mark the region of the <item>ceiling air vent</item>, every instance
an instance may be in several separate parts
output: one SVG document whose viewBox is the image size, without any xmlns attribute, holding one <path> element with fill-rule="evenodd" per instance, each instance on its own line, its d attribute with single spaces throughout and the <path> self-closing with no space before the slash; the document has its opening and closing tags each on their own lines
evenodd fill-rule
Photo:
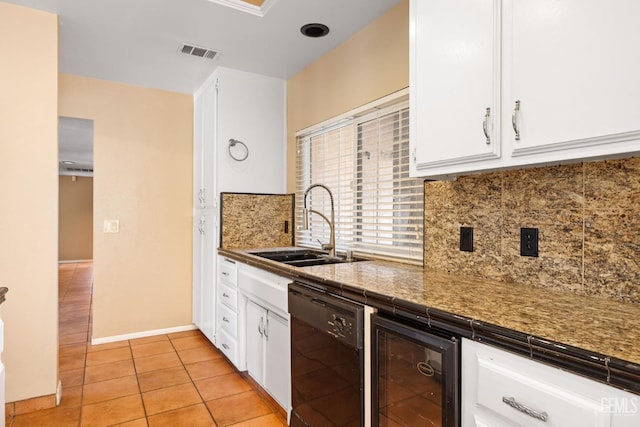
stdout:
<svg viewBox="0 0 640 427">
<path fill-rule="evenodd" d="M 94 169 L 90 168 L 71 168 L 67 167 L 63 169 L 68 172 L 83 172 L 92 173 Z"/>
<path fill-rule="evenodd" d="M 186 44 L 182 44 L 178 51 L 181 53 L 207 59 L 214 59 L 218 54 L 218 52 L 211 49 L 201 47 L 193 45 Z"/>
</svg>

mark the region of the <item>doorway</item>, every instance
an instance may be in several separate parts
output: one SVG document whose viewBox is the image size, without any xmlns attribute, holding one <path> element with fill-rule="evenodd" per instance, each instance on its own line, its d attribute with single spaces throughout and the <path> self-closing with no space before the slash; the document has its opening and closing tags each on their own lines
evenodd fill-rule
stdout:
<svg viewBox="0 0 640 427">
<path fill-rule="evenodd" d="M 93 257 L 93 144 L 94 127 L 93 120 L 68 117 L 59 117 L 59 224 L 58 257 L 60 263 L 70 263 L 91 261 Z"/>
</svg>

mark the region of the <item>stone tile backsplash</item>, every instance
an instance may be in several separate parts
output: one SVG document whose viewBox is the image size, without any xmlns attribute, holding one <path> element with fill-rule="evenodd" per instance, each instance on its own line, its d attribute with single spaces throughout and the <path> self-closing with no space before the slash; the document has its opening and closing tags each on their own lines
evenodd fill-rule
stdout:
<svg viewBox="0 0 640 427">
<path fill-rule="evenodd" d="M 221 193 L 221 234 L 220 247 L 230 249 L 269 247 L 284 247 L 293 245 L 294 221 L 293 214 L 294 198 L 292 194 L 275 195 L 271 194 Z M 285 221 L 289 223 L 285 232 Z"/>
<path fill-rule="evenodd" d="M 508 171 L 459 177 L 457 181 L 449 182 L 441 181 L 425 182 L 425 207 L 424 266 L 428 268 L 485 277 L 518 284 L 527 284 L 588 295 L 595 295 L 631 302 L 640 302 L 640 174 L 640 159 L 635 158 Z M 539 258 L 519 256 L 520 227 L 534 227 L 539 229 Z M 474 227 L 474 252 L 459 252 L 459 229 L 462 225 Z"/>
</svg>

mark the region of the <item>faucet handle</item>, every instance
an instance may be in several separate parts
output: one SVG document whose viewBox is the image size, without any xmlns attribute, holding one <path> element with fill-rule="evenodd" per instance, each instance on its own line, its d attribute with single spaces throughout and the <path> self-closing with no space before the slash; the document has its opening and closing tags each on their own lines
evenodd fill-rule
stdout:
<svg viewBox="0 0 640 427">
<path fill-rule="evenodd" d="M 320 245 L 322 250 L 325 251 L 330 251 L 332 248 L 333 250 L 333 245 L 329 243 L 325 243 L 327 244 L 321 242 L 320 239 L 316 239 Z"/>
<path fill-rule="evenodd" d="M 328 244 L 321 244 L 322 250 L 326 250 L 329 251 L 333 249 L 333 245 L 326 243 Z"/>
</svg>

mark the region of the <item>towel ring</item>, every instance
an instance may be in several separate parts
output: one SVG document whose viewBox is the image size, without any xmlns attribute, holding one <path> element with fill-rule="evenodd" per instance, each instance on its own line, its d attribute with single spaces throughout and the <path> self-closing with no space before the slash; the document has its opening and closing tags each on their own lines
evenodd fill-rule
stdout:
<svg viewBox="0 0 640 427">
<path fill-rule="evenodd" d="M 230 157 L 236 161 L 240 162 L 246 160 L 249 155 L 249 150 L 246 144 L 241 141 L 234 139 L 229 139 L 228 144 L 228 152 Z M 241 149 L 232 150 L 232 148 L 239 145 Z"/>
</svg>

